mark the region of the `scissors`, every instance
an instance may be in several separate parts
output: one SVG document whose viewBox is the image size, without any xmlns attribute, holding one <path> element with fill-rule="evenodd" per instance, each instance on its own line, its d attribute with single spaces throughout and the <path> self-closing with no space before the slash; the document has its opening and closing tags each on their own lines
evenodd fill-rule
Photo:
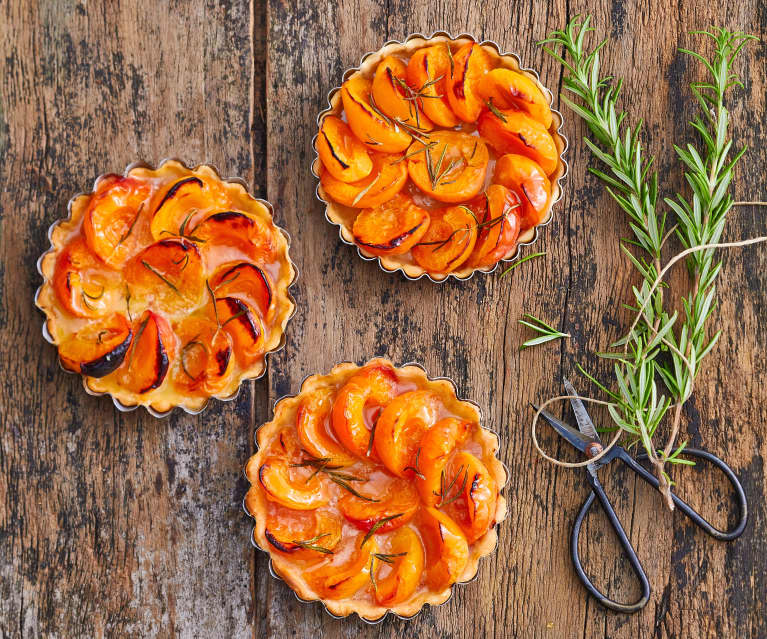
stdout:
<svg viewBox="0 0 767 639">
<path fill-rule="evenodd" d="M 653 487 L 658 488 L 659 482 L 655 476 L 639 464 L 622 446 L 614 445 L 605 456 L 586 466 L 586 478 L 591 487 L 591 491 L 576 517 L 571 534 L 571 556 L 577 575 L 588 591 L 605 607 L 617 612 L 632 613 L 639 611 L 648 603 L 651 591 L 648 578 L 597 476 L 597 470 L 617 458 Z M 579 556 L 578 545 L 581 526 L 595 499 L 599 500 L 641 585 L 642 595 L 635 603 L 625 604 L 612 600 L 595 586 L 585 572 Z M 738 501 L 740 518 L 733 530 L 723 532 L 713 526 L 683 500 L 672 493 L 674 505 L 709 535 L 720 541 L 731 541 L 742 535 L 747 523 L 747 504 L 744 491 L 733 471 L 723 460 L 706 451 L 686 447 L 683 453 L 687 456 L 696 457 L 710 462 L 723 472 L 734 489 Z M 578 426 L 578 431 L 542 409 L 541 414 L 557 433 L 590 458 L 602 452 L 603 448 L 595 427 L 576 391 L 567 379 L 563 379 Z M 636 458 L 641 459 L 648 457 L 644 453 Z"/>
</svg>

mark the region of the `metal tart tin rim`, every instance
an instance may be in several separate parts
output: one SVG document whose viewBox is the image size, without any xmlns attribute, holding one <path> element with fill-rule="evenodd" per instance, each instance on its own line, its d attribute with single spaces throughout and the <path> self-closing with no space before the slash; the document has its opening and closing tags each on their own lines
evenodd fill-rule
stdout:
<svg viewBox="0 0 767 639">
<path fill-rule="evenodd" d="M 540 228 L 548 226 L 554 216 L 554 207 L 563 197 L 562 183 L 569 173 L 569 166 L 565 156 L 569 146 L 569 141 L 563 131 L 565 120 L 560 111 L 553 106 L 554 96 L 550 89 L 543 84 L 537 70 L 523 66 L 519 55 L 514 52 L 503 52 L 497 42 L 488 39 L 480 41 L 471 34 L 464 33 L 454 36 L 448 32 L 440 30 L 428 36 L 418 32 L 411 32 L 402 40 L 388 40 L 377 50 L 364 53 L 357 67 L 348 67 L 342 74 L 342 82 L 354 73 L 359 71 L 367 58 L 376 54 L 389 45 L 405 45 L 411 40 L 419 38 L 428 41 L 438 37 L 445 37 L 451 40 L 469 39 L 483 46 L 492 46 L 501 57 L 512 57 L 516 62 L 520 70 L 533 75 L 538 85 L 543 88 L 549 100 L 550 109 L 560 120 L 556 132 L 564 144 L 559 159 L 563 167 L 563 173 L 556 180 L 558 195 L 550 204 L 547 219 L 533 227 L 534 233 L 532 239 L 526 242 L 519 242 L 513 255 L 498 261 L 490 268 L 476 268 L 463 277 L 451 272 L 440 278 L 436 278 L 426 271 L 416 276 L 409 275 L 402 265 L 392 269 L 385 268 L 379 256 L 365 255 L 356 243 L 344 237 L 343 233 L 344 227 L 341 223 L 331 220 L 329 216 L 329 202 L 320 195 L 319 175 L 314 166 L 320 161 L 316 144 L 318 132 L 313 137 L 311 142 L 314 155 L 310 168 L 313 175 L 318 180 L 314 196 L 325 205 L 324 215 L 327 222 L 338 227 L 339 238 L 344 244 L 356 247 L 358 256 L 365 261 L 377 261 L 379 268 L 386 273 L 395 273 L 400 272 L 405 279 L 415 281 L 425 277 L 434 283 L 440 284 L 452 278 L 459 281 L 468 281 L 478 272 L 489 274 L 493 273 L 503 264 L 507 265 L 515 263 L 521 256 L 522 247 L 531 246 L 537 242 Z M 319 112 L 316 122 L 318 128 L 324 116 L 333 111 L 332 98 L 341 90 L 341 86 L 337 86 L 329 91 L 326 98 L 328 105 Z"/>
<path fill-rule="evenodd" d="M 463 581 L 458 581 L 451 585 L 449 595 L 443 602 L 436 604 L 425 602 L 417 612 L 410 616 L 403 616 L 388 610 L 380 617 L 376 619 L 367 619 L 356 612 L 352 612 L 346 615 L 336 615 L 329 610 L 323 600 L 319 598 L 311 600 L 301 598 L 279 574 L 274 568 L 270 552 L 259 546 L 255 539 L 256 525 L 251 529 L 250 540 L 253 547 L 269 556 L 268 568 L 272 577 L 286 584 L 298 601 L 308 604 L 320 603 L 327 614 L 335 619 L 343 619 L 356 615 L 360 620 L 369 625 L 374 626 L 381 623 L 390 616 L 405 621 L 411 620 L 420 615 L 427 606 L 435 608 L 442 607 L 452 599 L 455 593 L 454 585 L 466 585 L 477 580 L 481 562 L 487 559 L 496 553 L 498 545 L 498 529 L 504 520 L 495 523 L 496 536 L 495 545 L 488 553 L 479 557 L 477 563 L 477 569 L 470 579 Z M 409 361 L 399 365 L 394 365 L 397 370 L 411 366 L 421 369 L 429 381 L 448 381 L 452 387 L 457 400 L 473 405 L 482 419 L 483 412 L 479 404 L 473 400 L 459 397 L 457 384 L 452 378 L 445 376 L 431 377 L 422 363 L 415 361 Z M 505 481 L 498 491 L 499 495 L 506 487 L 510 480 L 510 472 L 508 466 L 497 456 L 500 449 L 501 438 L 495 430 L 480 425 L 481 428 L 495 435 L 499 444 L 499 449 L 496 453 L 496 458 L 504 468 L 505 474 Z M 272 415 L 280 401 L 297 397 L 302 391 L 304 384 L 309 378 L 319 374 L 313 373 L 304 376 L 298 387 L 298 392 L 285 394 L 274 401 L 272 407 Z M 360 367 L 364 367 L 367 362 L 362 364 L 349 360 L 345 360 L 335 364 L 332 368 L 349 364 Z M 255 455 L 259 451 L 258 438 L 258 432 L 267 422 L 254 430 Z M 244 495 L 241 504 L 245 514 L 255 521 L 257 517 L 249 512 L 245 504 L 246 497 Z M 243 467 L 243 475 L 246 481 L 250 484 Z M 367 360 L 376 359 L 380 357 L 374 357 Z M 508 517 L 508 512 L 504 518 Z"/>
<path fill-rule="evenodd" d="M 280 341 L 275 348 L 264 353 L 264 362 L 263 371 L 255 376 L 242 378 L 236 389 L 231 395 L 224 397 L 209 396 L 200 408 L 193 410 L 181 405 L 176 405 L 163 412 L 155 410 L 151 405 L 138 403 L 127 405 L 107 391 L 101 392 L 94 391 L 88 386 L 87 377 L 77 372 L 65 368 L 58 357 L 58 347 L 48 329 L 49 316 L 38 304 L 38 299 L 43 287 L 48 281 L 42 270 L 42 262 L 47 255 L 58 250 L 53 244 L 52 235 L 55 228 L 60 224 L 71 220 L 73 203 L 79 198 L 94 193 L 98 182 L 111 173 L 103 173 L 95 179 L 91 191 L 80 191 L 71 197 L 67 205 L 67 216 L 54 221 L 47 230 L 47 237 L 50 245 L 37 259 L 36 268 L 43 281 L 37 289 L 34 298 L 35 305 L 44 316 L 42 327 L 43 339 L 57 349 L 57 358 L 60 368 L 67 373 L 81 376 L 84 389 L 87 394 L 96 397 L 109 396 L 117 409 L 124 413 L 131 412 L 142 406 L 155 418 L 166 418 L 177 408 L 190 415 L 198 415 L 208 408 L 213 398 L 224 402 L 231 402 L 237 398 L 245 382 L 262 378 L 268 371 L 267 356 L 279 352 L 285 347 L 287 340 L 287 327 L 297 311 L 297 303 L 290 290 L 295 285 L 299 275 L 298 267 L 290 257 L 291 238 L 288 232 L 274 221 L 274 208 L 269 201 L 253 196 L 247 182 L 240 176 L 223 177 L 217 166 L 209 162 L 201 162 L 191 167 L 183 159 L 173 156 L 163 158 L 156 166 L 143 160 L 134 161 L 127 166 L 122 175 L 126 178 L 131 170 L 138 168 L 157 170 L 169 162 L 178 162 L 185 170 L 194 171 L 204 166 L 210 168 L 222 182 L 237 184 L 243 187 L 248 195 L 268 209 L 274 225 L 284 236 L 287 244 L 286 256 L 293 270 L 293 277 L 286 288 L 286 294 L 293 307 L 291 312 L 286 318 Z"/>
</svg>

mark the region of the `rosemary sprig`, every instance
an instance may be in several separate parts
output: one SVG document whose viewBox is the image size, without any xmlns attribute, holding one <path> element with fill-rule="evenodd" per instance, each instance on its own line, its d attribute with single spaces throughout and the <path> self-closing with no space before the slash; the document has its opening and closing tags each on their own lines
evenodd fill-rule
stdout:
<svg viewBox="0 0 767 639">
<path fill-rule="evenodd" d="M 381 518 L 373 524 L 369 530 L 362 539 L 360 545 L 361 549 L 369 539 L 384 525 L 390 521 L 403 516 L 404 513 L 398 513 L 393 515 Z"/>
<path fill-rule="evenodd" d="M 331 533 L 321 533 L 307 540 L 291 540 L 291 543 L 304 549 L 315 551 L 324 554 L 333 554 L 333 550 L 327 548 L 315 543 Z"/>
<path fill-rule="evenodd" d="M 440 481 L 440 492 L 432 491 L 439 499 L 436 505 L 438 509 L 454 502 L 460 497 L 466 485 L 468 478 L 468 468 L 462 464 L 448 483 L 444 468 L 441 472 Z M 452 490 L 463 472 L 463 480 L 461 484 L 451 496 Z"/>
<path fill-rule="evenodd" d="M 540 336 L 526 341 L 520 346 L 520 350 L 533 346 L 548 342 L 556 339 L 567 338 L 571 337 L 569 333 L 564 333 L 556 329 L 544 321 L 530 314 L 525 314 L 522 319 L 518 320 L 519 323 L 530 328 L 540 334 Z"/>
<path fill-rule="evenodd" d="M 131 367 L 137 346 L 139 343 L 145 329 L 151 316 L 148 314 L 139 327 L 136 333 L 136 335 L 131 344 L 131 351 L 130 355 L 128 359 L 128 370 Z"/>
<path fill-rule="evenodd" d="M 174 233 L 168 230 L 161 230 L 160 235 L 166 234 L 183 238 L 185 238 L 198 243 L 206 243 L 206 240 L 194 235 L 194 229 L 187 234 L 187 227 L 190 220 L 194 214 L 198 212 L 198 209 L 193 209 L 189 211 L 180 225 L 178 232 Z"/>
<path fill-rule="evenodd" d="M 389 564 L 393 564 L 395 558 L 408 555 L 408 552 L 406 551 L 398 553 L 373 553 L 373 556 L 380 561 Z"/>
<path fill-rule="evenodd" d="M 422 480 L 426 479 L 422 472 L 419 469 L 419 461 L 421 450 L 420 446 L 416 452 L 414 462 L 414 464 L 412 465 L 405 466 L 403 470 L 411 470 L 414 474 L 414 475 L 418 477 Z"/>
<path fill-rule="evenodd" d="M 668 233 L 665 228 L 666 213 L 657 213 L 657 174 L 650 170 L 653 159 L 643 160 L 640 136 L 641 122 L 633 129 L 624 125 L 626 114 L 615 107 L 622 84 L 609 76 L 600 77 L 600 51 L 607 39 L 587 53 L 583 40 L 590 29 L 590 15 L 581 23 L 576 16 L 562 31 L 555 31 L 543 42 L 561 50 L 544 49 L 567 69 L 563 86 L 581 100 L 577 104 L 563 95 L 562 100 L 586 123 L 595 140 L 584 139 L 587 146 L 608 171 L 589 169 L 606 184 L 608 192 L 628 215 L 634 239 L 621 242 L 621 248 L 642 277 L 642 284 L 633 290 L 638 318 L 627 335 L 612 345 L 622 350 L 599 355 L 613 359 L 618 392 L 607 391 L 614 403 L 607 408 L 614 422 L 645 449 L 657 475 L 669 509 L 673 509 L 670 490 L 672 483 L 664 464 L 689 463 L 680 457 L 686 443 L 676 447 L 683 403 L 690 397 L 701 360 L 711 351 L 720 333 L 708 338 L 706 323 L 715 308 L 715 280 L 721 266 L 710 249 L 693 253 L 687 262 L 692 281 L 688 294 L 682 298 L 684 317 L 664 310 L 663 287 L 654 286 L 661 269 L 661 249 L 674 232 L 685 249 L 718 242 L 733 201 L 728 192 L 733 168 L 745 150 L 728 157 L 732 143 L 727 138 L 729 115 L 723 101 L 727 90 L 742 83 L 732 71 L 733 62 L 751 36 L 720 29 L 696 33 L 710 38 L 716 47 L 711 61 L 693 50 L 680 50 L 702 62 L 711 77 L 708 81 L 691 83 L 691 89 L 703 112 L 690 123 L 703 140 L 702 153 L 692 145 L 674 148 L 686 168 L 685 175 L 693 196 L 663 200 L 676 215 L 677 223 Z M 671 406 L 675 408 L 666 444 L 661 449 L 654 441 L 658 427 Z M 669 395 L 662 393 L 656 379 L 661 379 Z M 630 250 L 629 245 L 641 251 L 638 255 Z"/>
<path fill-rule="evenodd" d="M 142 259 L 141 264 L 159 278 L 169 287 L 173 290 L 174 293 L 180 297 L 182 297 L 180 292 L 178 288 L 165 276 L 146 261 Z"/>
<path fill-rule="evenodd" d="M 502 272 L 500 278 L 505 276 L 517 267 L 523 263 L 529 260 L 546 255 L 546 252 L 539 252 L 528 255 L 514 263 L 509 268 Z"/>
<path fill-rule="evenodd" d="M 366 480 L 348 473 L 338 472 L 345 466 L 337 464 L 331 464 L 331 458 L 327 457 L 319 458 L 311 456 L 307 451 L 303 451 L 306 456 L 301 462 L 289 465 L 292 467 L 304 467 L 308 466 L 313 467 L 315 471 L 306 481 L 308 482 L 319 473 L 323 473 L 327 475 L 330 480 L 344 489 L 356 497 L 365 501 L 376 503 L 381 501 L 380 500 L 363 495 L 353 488 L 350 482 L 362 482 Z"/>
</svg>

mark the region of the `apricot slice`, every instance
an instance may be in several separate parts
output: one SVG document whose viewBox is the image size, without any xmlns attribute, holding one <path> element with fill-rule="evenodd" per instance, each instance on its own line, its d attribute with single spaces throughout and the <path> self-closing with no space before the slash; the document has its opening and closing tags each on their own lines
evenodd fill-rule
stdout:
<svg viewBox="0 0 767 639">
<path fill-rule="evenodd" d="M 169 187 L 160 200 L 154 210 L 150 224 L 151 233 L 155 240 L 161 239 L 176 235 L 185 236 L 190 234 L 191 229 L 212 210 L 223 210 L 229 205 L 229 199 L 217 184 L 196 176 L 189 176 L 179 180 Z"/>
<path fill-rule="evenodd" d="M 316 475 L 311 475 L 305 479 L 294 480 L 291 476 L 285 460 L 281 458 L 272 457 L 267 459 L 258 469 L 258 479 L 265 492 L 268 499 L 289 508 L 296 510 L 314 510 L 328 503 L 328 497 L 322 484 Z"/>
<path fill-rule="evenodd" d="M 453 54 L 453 66 L 447 80 L 447 96 L 452 111 L 462 120 L 466 122 L 476 122 L 484 107 L 484 103 L 478 92 L 478 83 L 489 70 L 491 64 L 489 56 L 479 44 L 471 42 L 464 45 Z"/>
<path fill-rule="evenodd" d="M 438 131 L 430 135 L 428 145 L 416 139 L 409 148 L 407 154 L 407 166 L 409 175 L 417 187 L 440 202 L 462 202 L 470 199 L 479 193 L 484 184 L 489 158 L 487 146 L 481 138 L 463 132 L 453 131 Z"/>
<path fill-rule="evenodd" d="M 407 67 L 403 61 L 393 56 L 386 56 L 377 66 L 372 85 L 371 93 L 375 104 L 382 112 L 391 118 L 401 121 L 422 131 L 430 131 L 434 126 L 421 110 L 420 102 L 416 94 L 406 82 Z"/>
<path fill-rule="evenodd" d="M 142 250 L 126 268 L 125 276 L 130 288 L 132 297 L 143 301 L 146 305 L 161 308 L 166 312 L 173 313 L 192 309 L 199 305 L 204 289 L 203 269 L 201 257 L 197 245 L 182 237 L 162 240 Z"/>
<path fill-rule="evenodd" d="M 175 330 L 181 344 L 173 376 L 175 382 L 180 386 L 189 390 L 201 390 L 210 396 L 222 391 L 229 384 L 234 368 L 233 343 L 229 334 L 207 319 L 198 317 L 190 317 L 179 323 Z"/>
<path fill-rule="evenodd" d="M 59 356 L 63 366 L 69 370 L 80 372 L 84 375 L 98 378 L 106 376 L 120 366 L 123 361 L 132 341 L 133 333 L 130 325 L 125 317 L 119 314 L 114 314 L 103 319 L 98 319 L 90 322 L 59 346 Z"/>
<path fill-rule="evenodd" d="M 99 183 L 97 191 L 91 199 L 83 219 L 83 231 L 89 245 L 102 260 L 111 266 L 118 268 L 124 265 L 136 250 L 137 222 L 148 201 L 152 188 L 150 184 L 133 177 L 114 177 Z"/>
<path fill-rule="evenodd" d="M 360 141 L 371 150 L 387 153 L 398 153 L 404 150 L 410 144 L 411 136 L 404 126 L 393 121 L 381 111 L 375 103 L 375 98 L 371 96 L 372 82 L 359 74 L 351 77 L 342 85 L 341 96 L 344 109 L 349 126 Z"/>
<path fill-rule="evenodd" d="M 210 284 L 215 294 L 220 297 L 236 297 L 244 299 L 258 309 L 262 318 L 266 318 L 272 306 L 272 286 L 270 278 L 261 268 L 248 262 L 228 263 L 219 268 L 211 280 Z"/>
<path fill-rule="evenodd" d="M 550 133 L 541 123 L 522 111 L 494 109 L 483 113 L 479 120 L 478 130 L 481 136 L 500 154 L 514 153 L 526 156 L 539 164 L 547 176 L 553 174 L 558 164 L 558 151 L 555 143 Z"/>
<path fill-rule="evenodd" d="M 430 273 L 448 273 L 456 269 L 469 258 L 477 240 L 477 222 L 469 209 L 464 206 L 454 206 L 432 213 L 430 226 L 423 238 L 411 251 L 413 257 L 417 263 Z"/>
<path fill-rule="evenodd" d="M 253 309 L 242 300 L 232 297 L 217 298 L 215 303 L 217 319 L 220 327 L 230 335 L 234 343 L 236 355 L 246 367 L 262 354 L 264 335 L 263 324 Z"/>
<path fill-rule="evenodd" d="M 469 433 L 471 424 L 453 417 L 448 417 L 439 421 L 428 431 L 424 435 L 419 445 L 418 454 L 418 468 L 420 476 L 417 482 L 417 487 L 424 503 L 430 506 L 434 506 L 439 502 L 443 479 L 449 458 L 456 447 L 465 441 Z"/>
<path fill-rule="evenodd" d="M 353 225 L 354 241 L 373 255 L 397 255 L 406 253 L 420 240 L 427 231 L 430 220 L 428 212 L 414 203 L 411 197 L 400 193 L 390 200 L 374 208 L 363 209 L 357 216 Z"/>
<path fill-rule="evenodd" d="M 516 212 L 520 218 L 521 230 L 526 230 L 540 223 L 547 211 L 551 196 L 551 183 L 541 167 L 534 161 L 524 155 L 512 154 L 506 154 L 497 159 L 493 181 L 515 191 L 520 197 L 522 208 Z"/>
<path fill-rule="evenodd" d="M 426 583 L 433 591 L 438 592 L 450 586 L 459 579 L 468 561 L 469 554 L 468 543 L 460 527 L 445 513 L 432 507 L 426 507 L 423 512 L 422 522 L 420 527 L 426 551 Z"/>
<path fill-rule="evenodd" d="M 57 257 L 52 283 L 59 300 L 69 312 L 78 317 L 97 317 L 105 315 L 110 307 L 109 283 L 103 272 L 105 268 L 98 258 L 90 249 L 83 238 L 75 238 Z"/>
<path fill-rule="evenodd" d="M 175 337 L 169 325 L 165 319 L 151 311 L 147 310 L 136 322 L 133 329 L 135 334 L 130 351 L 127 356 L 127 360 L 122 369 L 121 382 L 126 388 L 138 394 L 142 394 L 159 387 L 164 381 L 168 371 L 170 359 L 175 353 Z"/>
<path fill-rule="evenodd" d="M 397 384 L 396 374 L 391 367 L 382 365 L 367 366 L 351 377 L 338 391 L 332 411 L 332 424 L 337 437 L 347 450 L 359 457 L 366 457 L 371 446 L 371 432 L 365 421 L 372 408 L 385 406 L 394 396 Z"/>
<path fill-rule="evenodd" d="M 497 68 L 490 71 L 477 82 L 477 92 L 481 99 L 500 109 L 517 109 L 525 111 L 547 129 L 552 125 L 553 117 L 548 102 L 538 85 L 531 79 L 522 73 L 504 68 Z"/>
<path fill-rule="evenodd" d="M 412 482 L 389 476 L 380 471 L 372 474 L 365 484 L 355 483 L 355 489 L 364 499 L 346 491 L 338 501 L 338 508 L 347 520 L 359 529 L 367 532 L 375 527 L 375 534 L 381 533 L 396 529 L 410 521 L 419 506 L 419 495 Z"/>
<path fill-rule="evenodd" d="M 407 600 L 415 591 L 419 584 L 424 568 L 424 549 L 418 536 L 411 527 L 402 527 L 395 532 L 390 539 L 387 553 L 378 555 L 378 559 L 388 564 L 390 569 L 386 576 L 376 580 L 375 595 L 377 602 L 384 606 L 390 606 Z M 385 566 L 380 567 L 385 570 Z"/>
<path fill-rule="evenodd" d="M 483 462 L 470 453 L 464 451 L 456 454 L 449 464 L 450 468 L 449 473 L 467 473 L 467 480 L 461 492 L 461 498 L 448 507 L 458 513 L 455 520 L 463 531 L 469 544 L 473 543 L 485 534 L 495 522 L 495 516 L 498 493 L 496 482 Z M 462 518 L 461 511 L 465 513 Z"/>
<path fill-rule="evenodd" d="M 351 597 L 360 590 L 371 585 L 371 568 L 375 574 L 378 567 L 374 554 L 379 550 L 375 540 L 371 540 L 360 548 L 361 535 L 356 539 L 352 540 L 353 548 L 350 558 L 342 563 L 323 564 L 322 566 L 304 574 L 305 580 L 321 599 L 345 599 Z M 341 550 L 336 555 L 346 557 L 346 553 Z"/>
<path fill-rule="evenodd" d="M 296 427 L 302 447 L 316 458 L 329 458 L 332 465 L 346 465 L 356 462 L 355 458 L 346 453 L 344 449 L 329 435 L 327 428 L 330 418 L 334 388 L 320 388 L 304 397 L 297 410 L 296 419 Z"/>
<path fill-rule="evenodd" d="M 478 267 L 490 266 L 511 255 L 515 249 L 520 230 L 520 221 L 517 214 L 520 209 L 520 203 L 517 194 L 503 186 L 494 183 L 486 191 L 487 206 L 485 214 L 480 225 L 480 229 L 477 241 L 469 261 L 470 265 Z"/>
<path fill-rule="evenodd" d="M 275 504 L 274 511 L 268 514 L 264 533 L 267 540 L 278 551 L 303 558 L 318 558 L 332 553 L 341 540 L 342 528 L 342 523 L 340 518 L 330 513 L 320 510 L 310 511 L 294 511 Z"/>
<path fill-rule="evenodd" d="M 323 188 L 331 199 L 346 206 L 361 208 L 376 207 L 392 198 L 401 191 L 407 181 L 408 174 L 406 166 L 401 156 L 381 153 L 372 153 L 373 168 L 369 176 L 363 179 L 349 184 L 336 179 L 323 166 L 320 171 L 320 179 Z"/>
<path fill-rule="evenodd" d="M 193 229 L 193 236 L 201 245 L 202 250 L 209 253 L 221 251 L 221 247 L 232 247 L 240 251 L 250 259 L 262 263 L 270 262 L 273 248 L 272 233 L 264 221 L 240 211 L 221 211 L 208 216 Z"/>
<path fill-rule="evenodd" d="M 374 438 L 374 445 L 377 453 L 382 462 L 391 472 L 400 477 L 405 477 L 405 467 L 413 466 L 415 454 L 421 439 L 426 431 L 436 423 L 439 399 L 432 391 L 418 390 L 404 393 L 396 397 L 384 408 L 377 421 Z"/>
<path fill-rule="evenodd" d="M 451 68 L 451 55 L 448 43 L 417 50 L 412 56 L 407 66 L 407 82 L 420 97 L 419 101 L 424 112 L 433 123 L 444 128 L 451 128 L 457 125 L 459 121 L 450 108 L 447 96 L 447 82 Z"/>
<path fill-rule="evenodd" d="M 327 116 L 322 121 L 317 140 L 317 150 L 323 165 L 333 177 L 343 182 L 354 182 L 362 179 L 369 175 L 373 167 L 372 161 L 366 147 L 359 140 L 345 122 L 336 116 Z"/>
</svg>

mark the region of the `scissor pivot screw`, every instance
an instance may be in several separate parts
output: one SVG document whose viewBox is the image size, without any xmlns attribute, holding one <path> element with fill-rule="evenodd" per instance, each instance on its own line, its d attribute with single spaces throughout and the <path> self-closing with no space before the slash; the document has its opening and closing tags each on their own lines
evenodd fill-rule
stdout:
<svg viewBox="0 0 767 639">
<path fill-rule="evenodd" d="M 595 457 L 603 451 L 603 448 L 601 444 L 596 442 L 593 442 L 587 446 L 586 452 L 587 456 L 591 458 Z"/>
</svg>

